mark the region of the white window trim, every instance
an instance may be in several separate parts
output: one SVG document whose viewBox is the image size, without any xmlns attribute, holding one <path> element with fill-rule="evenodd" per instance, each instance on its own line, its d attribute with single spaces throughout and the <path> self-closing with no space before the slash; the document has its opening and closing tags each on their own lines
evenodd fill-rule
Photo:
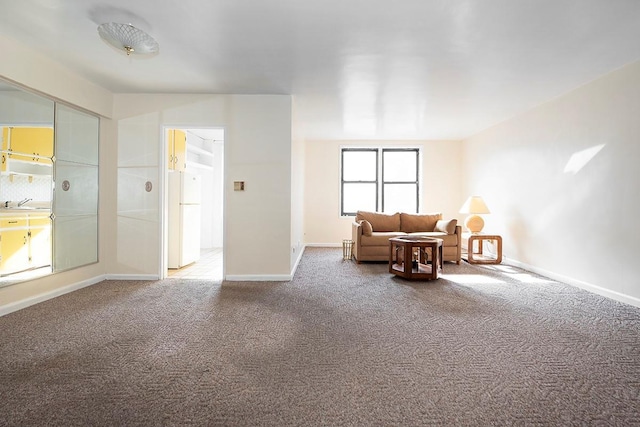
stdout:
<svg viewBox="0 0 640 427">
<path fill-rule="evenodd" d="M 378 150 L 377 167 L 378 174 L 377 181 L 377 205 L 376 210 L 381 210 L 383 202 L 382 195 L 383 189 L 382 172 L 383 150 L 417 150 L 417 194 L 417 210 L 419 213 L 423 204 L 422 190 L 423 186 L 423 147 L 419 145 L 339 145 L 339 178 L 338 182 L 339 188 L 339 213 L 341 218 L 353 218 L 356 213 L 343 214 L 343 160 L 342 156 L 344 150 Z"/>
</svg>

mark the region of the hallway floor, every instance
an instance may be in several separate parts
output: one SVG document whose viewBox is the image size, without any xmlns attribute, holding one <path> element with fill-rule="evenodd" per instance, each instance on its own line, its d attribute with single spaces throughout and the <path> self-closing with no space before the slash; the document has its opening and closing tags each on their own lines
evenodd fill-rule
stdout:
<svg viewBox="0 0 640 427">
<path fill-rule="evenodd" d="M 207 279 L 221 282 L 223 278 L 223 253 L 222 248 L 213 248 L 209 249 L 202 249 L 200 259 L 196 262 L 180 269 L 168 269 L 168 278 L 201 279 Z"/>
</svg>

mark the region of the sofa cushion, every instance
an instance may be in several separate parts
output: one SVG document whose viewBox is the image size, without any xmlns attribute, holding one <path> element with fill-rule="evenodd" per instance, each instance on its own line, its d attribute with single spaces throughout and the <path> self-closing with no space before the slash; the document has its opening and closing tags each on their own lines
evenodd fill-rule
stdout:
<svg viewBox="0 0 640 427">
<path fill-rule="evenodd" d="M 382 213 L 362 211 L 358 211 L 356 215 L 356 222 L 364 220 L 368 221 L 371 225 L 374 232 L 393 232 L 400 231 L 400 214 L 397 213 L 390 215 Z"/>
<path fill-rule="evenodd" d="M 401 213 L 400 216 L 400 231 L 410 233 L 424 231 L 434 231 L 437 221 L 442 219 L 442 213 L 423 214 L 425 215 Z"/>
<path fill-rule="evenodd" d="M 371 236 L 361 236 L 361 246 L 389 246 L 389 239 L 395 237 L 405 236 L 407 233 L 397 232 L 376 232 L 374 231 Z"/>
<path fill-rule="evenodd" d="M 362 228 L 362 234 L 365 236 L 371 236 L 373 231 L 372 226 L 370 222 L 366 220 L 362 220 L 360 223 L 360 224 Z"/>
<path fill-rule="evenodd" d="M 434 231 L 444 232 L 448 234 L 454 234 L 456 229 L 457 223 L 457 219 L 454 219 L 450 220 L 438 220 L 434 229 Z"/>
</svg>

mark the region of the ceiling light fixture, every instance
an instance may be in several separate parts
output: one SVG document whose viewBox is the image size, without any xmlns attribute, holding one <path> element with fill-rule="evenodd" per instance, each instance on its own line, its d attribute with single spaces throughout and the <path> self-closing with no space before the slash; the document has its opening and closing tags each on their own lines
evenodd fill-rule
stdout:
<svg viewBox="0 0 640 427">
<path fill-rule="evenodd" d="M 102 24 L 98 26 L 98 33 L 103 40 L 114 47 L 119 50 L 124 50 L 128 56 L 132 54 L 150 54 L 159 52 L 159 46 L 155 39 L 145 32 L 137 28 L 130 24 L 124 24 L 111 22 Z"/>
</svg>

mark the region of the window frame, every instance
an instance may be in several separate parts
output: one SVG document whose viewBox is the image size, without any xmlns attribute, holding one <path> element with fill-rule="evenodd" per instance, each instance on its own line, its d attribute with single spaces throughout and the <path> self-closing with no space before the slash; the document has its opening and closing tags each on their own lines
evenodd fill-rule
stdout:
<svg viewBox="0 0 640 427">
<path fill-rule="evenodd" d="M 380 188 L 379 189 L 380 167 L 379 168 L 380 160 L 380 153 L 378 148 L 342 148 L 341 151 L 341 165 L 340 163 L 341 179 L 340 204 L 341 216 L 355 216 L 357 212 L 349 213 L 345 213 L 344 208 L 344 184 L 369 184 L 373 183 L 376 187 L 376 207 L 379 206 Z M 344 152 L 376 152 L 376 176 L 375 181 L 368 180 L 348 181 L 344 180 Z"/>
<path fill-rule="evenodd" d="M 376 207 L 376 211 L 384 212 L 384 188 L 385 184 L 408 184 L 415 185 L 416 191 L 416 213 L 420 212 L 421 165 L 421 147 L 408 147 L 341 147 L 340 152 L 340 213 L 341 217 L 352 217 L 356 215 L 356 212 L 345 212 L 344 188 L 346 184 L 356 184 L 360 183 L 367 184 L 375 184 L 376 188 L 376 198 L 375 203 Z M 416 170 L 416 177 L 415 181 L 384 181 L 384 152 L 415 152 Z M 359 180 L 357 181 L 344 179 L 344 152 L 376 152 L 376 177 L 375 181 L 367 180 Z"/>
<path fill-rule="evenodd" d="M 382 193 L 380 205 L 381 212 L 384 212 L 385 194 L 385 184 L 411 184 L 416 186 L 416 214 L 420 211 L 420 152 L 419 148 L 382 148 L 381 153 L 382 155 L 380 168 L 381 174 L 381 193 Z M 385 181 L 384 174 L 385 169 L 384 166 L 385 158 L 384 154 L 390 152 L 415 152 L 416 170 L 416 174 L 415 181 Z M 379 206 L 377 202 L 375 206 Z"/>
</svg>

